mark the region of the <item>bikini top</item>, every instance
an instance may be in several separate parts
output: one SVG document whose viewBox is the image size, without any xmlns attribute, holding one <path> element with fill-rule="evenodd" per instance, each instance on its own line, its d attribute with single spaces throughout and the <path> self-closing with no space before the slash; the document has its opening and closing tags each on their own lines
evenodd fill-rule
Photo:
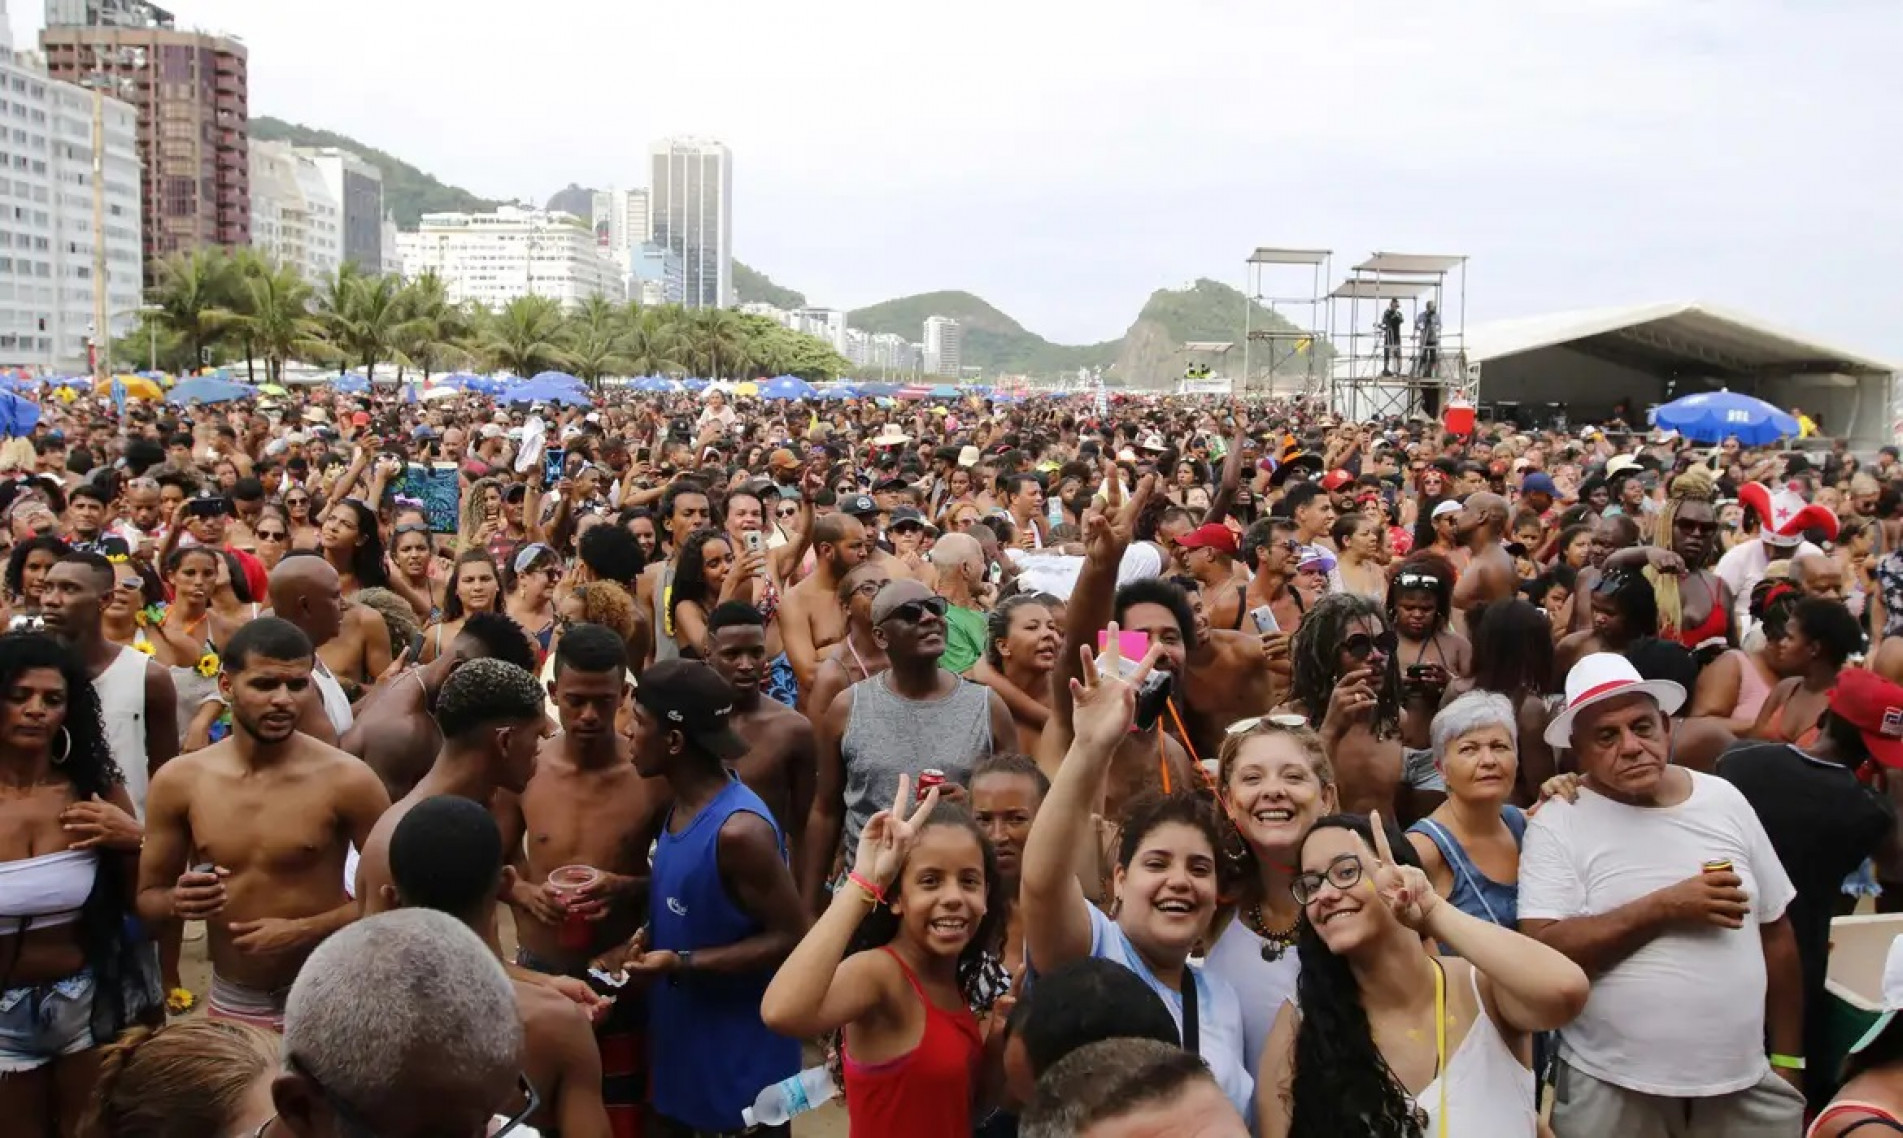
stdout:
<svg viewBox="0 0 1903 1138">
<path fill-rule="evenodd" d="M 10 934 L 69 924 L 77 920 L 93 887 L 99 855 L 93 850 L 68 850 L 15 861 L 0 862 L 0 931 Z"/>
</svg>

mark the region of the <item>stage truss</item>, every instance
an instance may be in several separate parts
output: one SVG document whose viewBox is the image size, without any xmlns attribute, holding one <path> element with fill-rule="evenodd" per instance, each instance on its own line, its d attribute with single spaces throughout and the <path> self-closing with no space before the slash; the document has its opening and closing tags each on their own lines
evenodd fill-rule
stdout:
<svg viewBox="0 0 1903 1138">
<path fill-rule="evenodd" d="M 1236 395 L 1288 395 L 1319 396 L 1325 393 L 1328 379 L 1326 319 L 1330 312 L 1325 283 L 1331 278 L 1332 250 L 1259 247 L 1245 261 L 1245 334 L 1241 380 Z M 1255 318 L 1259 305 L 1281 320 L 1258 328 Z"/>
<path fill-rule="evenodd" d="M 1467 258 L 1463 255 L 1435 255 L 1377 252 L 1359 264 L 1328 294 L 1330 341 L 1334 348 L 1328 394 L 1330 404 L 1337 415 L 1358 421 L 1423 416 L 1436 419 L 1450 396 L 1461 395 L 1472 401 L 1478 377 L 1469 374 L 1464 351 Z M 1397 301 L 1402 318 L 1400 340 L 1389 341 L 1382 323 L 1383 314 Z M 1438 317 L 1436 331 L 1431 336 L 1421 320 L 1430 303 Z"/>
</svg>

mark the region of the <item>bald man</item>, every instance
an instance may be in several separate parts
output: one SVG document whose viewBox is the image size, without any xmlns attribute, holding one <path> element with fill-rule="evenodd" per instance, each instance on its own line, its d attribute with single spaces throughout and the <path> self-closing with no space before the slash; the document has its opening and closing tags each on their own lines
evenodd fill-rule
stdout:
<svg viewBox="0 0 1903 1138">
<path fill-rule="evenodd" d="M 1796 588 L 1807 597 L 1826 599 L 1841 602 L 1845 599 L 1844 578 L 1841 566 L 1834 558 L 1821 552 L 1808 551 L 1799 553 L 1789 561 L 1789 579 Z"/>
<path fill-rule="evenodd" d="M 1508 525 L 1508 505 L 1501 496 L 1488 492 L 1469 494 L 1455 520 L 1455 530 L 1469 558 L 1467 567 L 1461 572 L 1453 593 L 1453 624 L 1458 632 L 1467 635 L 1467 615 L 1479 607 L 1513 595 L 1517 582 L 1513 558 L 1505 549 L 1502 539 Z"/>
<path fill-rule="evenodd" d="M 987 619 L 977 592 L 985 579 L 986 563 L 982 547 L 974 537 L 964 533 L 951 533 L 940 538 L 931 550 L 930 559 L 936 573 L 935 592 L 949 603 L 946 615 L 946 648 L 940 663 L 945 669 L 964 676 L 984 654 L 987 635 Z"/>
<path fill-rule="evenodd" d="M 785 594 L 780 607 L 779 619 L 785 652 L 797 678 L 802 709 L 813 686 L 824 651 L 847 635 L 847 612 L 837 593 L 844 575 L 867 558 L 869 539 L 864 525 L 849 515 L 831 514 L 812 520 L 815 563 L 813 571 Z"/>
<path fill-rule="evenodd" d="M 311 715 L 311 700 L 305 700 L 299 729 L 335 744 L 355 722 L 351 706 L 353 692 L 360 693 L 365 684 L 390 666 L 392 655 L 387 624 L 374 612 L 363 605 L 345 605 L 338 572 L 320 555 L 293 551 L 270 572 L 269 598 L 273 614 L 297 626 L 316 645 L 317 659 L 311 691 L 318 695 L 317 708 L 321 723 Z"/>
</svg>

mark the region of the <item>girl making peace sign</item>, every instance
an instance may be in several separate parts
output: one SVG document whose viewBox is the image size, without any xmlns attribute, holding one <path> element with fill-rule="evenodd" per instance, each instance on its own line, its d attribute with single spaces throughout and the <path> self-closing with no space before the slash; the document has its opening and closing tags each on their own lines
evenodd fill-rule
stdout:
<svg viewBox="0 0 1903 1138">
<path fill-rule="evenodd" d="M 1572 960 L 1533 939 L 1462 913 L 1435 893 L 1409 845 L 1374 815 L 1335 815 L 1319 820 L 1305 839 L 1293 891 L 1302 908 L 1298 1004 L 1285 1004 L 1263 1051 L 1256 1091 L 1260 1138 L 1354 1134 L 1382 1138 L 1533 1138 L 1537 1125 L 1529 1036 L 1568 1023 L 1585 1006 L 1589 980 Z M 1425 943 L 1432 937 L 1458 956 L 1431 957 Z"/>
<path fill-rule="evenodd" d="M 872 816 L 861 835 L 854 872 L 833 896 L 831 904 L 776 974 L 762 1001 L 762 1020 L 778 1033 L 805 1039 L 840 1031 L 845 1098 L 855 1138 L 970 1138 L 985 1046 L 974 1009 L 988 956 L 998 952 L 1006 906 L 992 848 L 961 806 L 940 803 L 934 787 L 915 806 L 908 777 L 901 775 L 893 808 Z"/>
</svg>

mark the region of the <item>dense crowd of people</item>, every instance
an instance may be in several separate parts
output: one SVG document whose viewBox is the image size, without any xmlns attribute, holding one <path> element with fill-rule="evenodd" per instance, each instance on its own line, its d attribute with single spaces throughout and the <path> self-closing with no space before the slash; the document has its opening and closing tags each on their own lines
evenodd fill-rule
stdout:
<svg viewBox="0 0 1903 1138">
<path fill-rule="evenodd" d="M 1615 422 L 1574 434 L 1484 424 L 1471 436 L 1426 421 L 1342 422 L 1311 402 L 1143 397 L 796 404 L 611 390 L 578 407 L 317 392 L 295 402 L 188 406 L 49 401 L 33 434 L 0 446 L 5 635 L 0 637 L 0 1119 L 22 1138 L 788 1135 L 792 1118 L 838 1094 L 854 1136 L 1467 1136 L 1829 1138 L 1903 1130 L 1903 1027 L 1884 1015 L 1844 1054 L 1825 987 L 1834 916 L 1903 908 L 1895 803 L 1903 764 L 1903 474 L 1896 452 L 1697 443 Z M 1903 952 L 1895 953 L 1886 1008 L 1903 1008 Z M 194 992 L 182 961 L 208 957 L 210 982 Z"/>
</svg>

